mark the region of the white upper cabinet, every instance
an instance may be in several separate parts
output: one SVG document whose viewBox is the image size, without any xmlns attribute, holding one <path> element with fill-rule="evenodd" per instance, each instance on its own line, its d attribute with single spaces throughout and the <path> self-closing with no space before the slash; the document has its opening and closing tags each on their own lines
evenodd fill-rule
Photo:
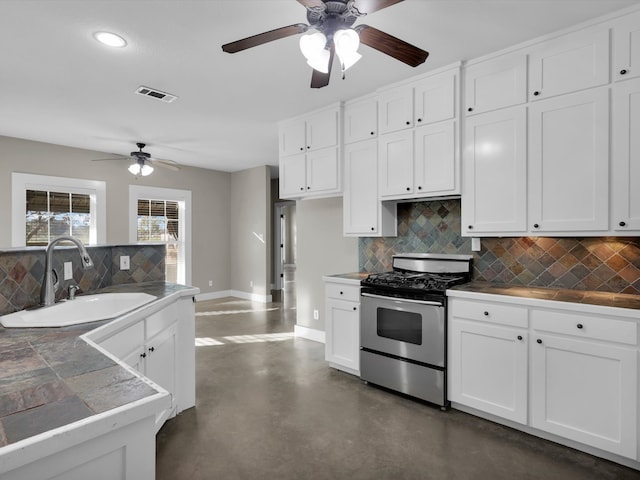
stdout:
<svg viewBox="0 0 640 480">
<path fill-rule="evenodd" d="M 414 131 L 415 156 L 414 179 L 414 193 L 428 192 L 435 195 L 439 193 L 444 194 L 454 191 L 456 186 L 456 164 L 455 160 L 456 154 L 455 121 L 450 121 L 426 125 Z"/>
<path fill-rule="evenodd" d="M 414 83 L 380 91 L 378 98 L 378 107 L 379 133 L 384 134 L 419 126 L 456 118 L 456 100 L 457 78 L 459 69 L 455 68 L 423 78 Z"/>
<path fill-rule="evenodd" d="M 426 78 L 413 86 L 414 94 L 414 126 L 421 126 L 456 118 L 456 87 L 457 71 L 448 71 L 443 73 Z"/>
<path fill-rule="evenodd" d="M 460 68 L 456 66 L 428 76 L 407 85 L 383 91 L 379 97 L 379 165 L 380 197 L 386 200 L 394 200 L 433 197 L 459 193 L 459 158 L 457 110 Z"/>
<path fill-rule="evenodd" d="M 381 136 L 378 143 L 379 147 L 379 175 L 380 197 L 394 197 L 413 194 L 414 165 L 413 156 L 413 130 L 407 130 Z"/>
<path fill-rule="evenodd" d="M 294 120 L 295 121 L 283 122 L 279 128 L 279 148 L 280 156 L 287 156 L 297 154 L 304 153 L 306 149 L 306 125 L 304 121 Z"/>
<path fill-rule="evenodd" d="M 306 150 L 316 150 L 330 147 L 337 146 L 339 142 L 339 114 L 340 112 L 338 108 L 330 108 L 332 109 L 323 110 L 310 115 L 306 120 Z"/>
<path fill-rule="evenodd" d="M 527 99 L 527 57 L 524 53 L 506 55 L 487 61 L 469 66 L 465 69 L 465 95 L 464 110 L 467 115 L 482 113 L 502 108 L 525 103 Z"/>
<path fill-rule="evenodd" d="M 375 96 L 344 104 L 344 143 L 348 144 L 359 141 L 375 138 L 377 137 L 378 123 L 378 102 Z"/>
<path fill-rule="evenodd" d="M 533 103 L 529 106 L 530 119 L 529 196 L 530 228 L 532 232 L 558 233 L 569 232 L 606 232 L 608 228 L 609 204 L 609 93 L 607 86 Z"/>
<path fill-rule="evenodd" d="M 395 202 L 381 202 L 378 195 L 378 158 L 377 143 L 375 139 L 346 145 L 344 151 L 344 189 L 343 206 L 344 236 L 395 236 L 397 227 Z"/>
<path fill-rule="evenodd" d="M 340 117 L 341 110 L 339 104 L 313 112 L 305 116 L 279 123 L 280 171 L 280 198 L 322 197 L 341 194 L 340 133 L 341 124 Z"/>
<path fill-rule="evenodd" d="M 613 29 L 613 78 L 616 80 L 623 80 L 640 76 L 640 11 L 627 16 L 615 22 Z"/>
<path fill-rule="evenodd" d="M 400 87 L 382 91 L 378 97 L 378 111 L 379 133 L 384 134 L 410 128 L 413 126 L 413 87 Z"/>
<path fill-rule="evenodd" d="M 617 83 L 613 89 L 613 135 L 612 150 L 613 154 L 612 163 L 612 177 L 613 213 L 611 221 L 613 230 L 619 234 L 626 231 L 633 230 L 637 232 L 640 228 L 640 78 L 625 82 Z"/>
<path fill-rule="evenodd" d="M 529 54 L 529 98 L 533 100 L 548 98 L 554 96 L 603 85 L 609 82 L 609 28 L 604 28 L 580 31 L 562 36 L 542 43 Z"/>
<path fill-rule="evenodd" d="M 462 233 L 471 236 L 496 233 L 513 234 L 526 232 L 527 192 L 527 133 L 526 108 L 522 106 L 508 108 L 466 118 L 463 154 L 464 186 L 465 190 L 462 199 Z"/>
</svg>

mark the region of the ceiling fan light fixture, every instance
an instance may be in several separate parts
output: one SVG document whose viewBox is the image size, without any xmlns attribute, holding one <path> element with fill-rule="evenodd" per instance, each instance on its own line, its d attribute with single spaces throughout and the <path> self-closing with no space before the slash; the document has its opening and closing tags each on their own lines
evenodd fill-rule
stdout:
<svg viewBox="0 0 640 480">
<path fill-rule="evenodd" d="M 151 174 L 154 170 L 152 166 L 144 162 L 144 160 L 139 160 L 128 167 L 128 171 L 132 174 L 136 176 L 147 176 Z"/>
<path fill-rule="evenodd" d="M 342 29 L 335 32 L 333 39 L 336 52 L 340 60 L 343 72 L 359 61 L 363 56 L 357 52 L 360 42 L 358 33 L 352 29 Z"/>
</svg>

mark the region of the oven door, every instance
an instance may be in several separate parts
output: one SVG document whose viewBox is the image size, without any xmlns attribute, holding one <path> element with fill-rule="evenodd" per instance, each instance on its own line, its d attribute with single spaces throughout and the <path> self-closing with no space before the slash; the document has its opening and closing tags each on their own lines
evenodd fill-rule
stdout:
<svg viewBox="0 0 640 480">
<path fill-rule="evenodd" d="M 361 305 L 361 347 L 366 349 L 440 367 L 445 367 L 445 310 L 442 303 L 389 297 L 367 293 L 363 293 Z"/>
</svg>

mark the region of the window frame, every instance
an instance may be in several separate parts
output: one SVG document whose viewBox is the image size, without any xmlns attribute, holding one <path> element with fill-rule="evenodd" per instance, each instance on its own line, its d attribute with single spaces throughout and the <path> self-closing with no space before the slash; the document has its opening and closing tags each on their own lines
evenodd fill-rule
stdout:
<svg viewBox="0 0 640 480">
<path fill-rule="evenodd" d="M 133 185 L 129 185 L 129 241 L 134 244 L 155 243 L 159 242 L 138 242 L 137 235 L 137 210 L 138 200 L 142 199 L 149 200 L 161 200 L 178 202 L 179 208 L 179 219 L 184 219 L 179 224 L 179 239 L 184 247 L 184 253 L 178 258 L 184 262 L 178 262 L 178 283 L 182 281 L 187 285 L 191 285 L 191 198 L 192 192 L 188 190 L 183 190 L 168 188 Z"/>
<path fill-rule="evenodd" d="M 106 244 L 106 183 L 103 181 L 32 174 L 17 172 L 12 172 L 12 203 L 11 207 L 12 213 L 11 234 L 13 247 L 26 247 L 26 194 L 27 190 L 51 191 L 65 193 L 88 194 L 91 200 L 90 207 L 91 214 L 90 237 L 89 245 Z"/>
</svg>

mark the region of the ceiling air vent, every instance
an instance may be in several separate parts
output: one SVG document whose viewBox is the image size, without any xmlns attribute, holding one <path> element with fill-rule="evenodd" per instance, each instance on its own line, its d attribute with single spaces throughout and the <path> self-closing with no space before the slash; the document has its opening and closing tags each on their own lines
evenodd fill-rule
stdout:
<svg viewBox="0 0 640 480">
<path fill-rule="evenodd" d="M 144 86 L 141 86 L 136 89 L 135 93 L 157 99 L 167 103 L 171 103 L 179 97 L 159 90 Z"/>
</svg>

